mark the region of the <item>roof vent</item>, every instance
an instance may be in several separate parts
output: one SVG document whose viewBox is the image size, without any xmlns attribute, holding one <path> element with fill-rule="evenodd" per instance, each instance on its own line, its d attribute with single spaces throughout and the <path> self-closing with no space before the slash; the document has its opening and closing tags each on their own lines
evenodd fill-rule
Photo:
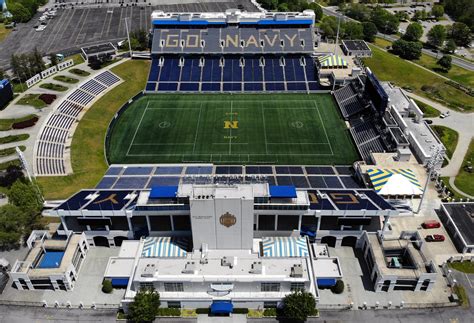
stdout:
<svg viewBox="0 0 474 323">
<path fill-rule="evenodd" d="M 300 278 L 304 277 L 303 276 L 303 269 L 301 264 L 295 264 L 291 269 L 291 277 Z"/>
<path fill-rule="evenodd" d="M 236 260 L 235 256 L 233 260 L 231 259 L 233 258 L 227 257 L 223 257 L 221 260 L 221 266 L 226 266 L 230 268 L 234 268 L 233 267 L 235 264 Z"/>
<path fill-rule="evenodd" d="M 143 270 L 141 277 L 153 277 L 156 271 L 156 268 L 154 264 L 147 264 Z"/>
<path fill-rule="evenodd" d="M 262 262 L 260 261 L 255 261 L 251 266 L 251 268 L 250 273 L 255 274 L 261 274 L 263 273 L 263 269 Z"/>
<path fill-rule="evenodd" d="M 190 261 L 186 263 L 184 270 L 182 270 L 182 273 L 189 274 L 194 274 L 196 270 L 196 265 L 194 261 Z"/>
</svg>

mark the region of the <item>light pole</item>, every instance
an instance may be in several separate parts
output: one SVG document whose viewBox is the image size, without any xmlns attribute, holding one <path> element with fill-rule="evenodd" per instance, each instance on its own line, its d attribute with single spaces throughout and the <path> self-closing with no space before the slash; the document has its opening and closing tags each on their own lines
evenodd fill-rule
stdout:
<svg viewBox="0 0 474 323">
<path fill-rule="evenodd" d="M 130 38 L 128 26 L 127 20 L 128 18 L 126 17 L 125 19 L 124 17 L 126 29 L 128 42 L 129 48 L 130 59 L 131 57 L 132 59 L 132 51 L 131 47 Z"/>
<path fill-rule="evenodd" d="M 444 154 L 438 145 L 437 147 L 435 147 L 434 151 L 431 157 L 427 163 L 428 173 L 428 174 L 424 187 L 418 208 L 416 212 L 414 213 L 418 214 L 420 212 L 422 204 L 423 203 L 426 192 L 433 170 L 437 170 L 439 164 L 443 161 L 444 157 Z"/>
</svg>

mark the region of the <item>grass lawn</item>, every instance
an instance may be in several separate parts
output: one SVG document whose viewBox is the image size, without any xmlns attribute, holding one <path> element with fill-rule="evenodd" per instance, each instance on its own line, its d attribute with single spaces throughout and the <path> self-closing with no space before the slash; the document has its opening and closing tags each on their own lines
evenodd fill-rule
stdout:
<svg viewBox="0 0 474 323">
<path fill-rule="evenodd" d="M 81 69 L 75 68 L 72 69 L 68 71 L 71 73 L 79 76 L 85 76 L 83 77 L 90 75 L 90 73 Z"/>
<path fill-rule="evenodd" d="M 447 72 L 440 68 L 440 66 L 436 64 L 437 60 L 442 57 L 442 53 L 438 54 L 438 59 L 423 53 L 419 59 L 412 61 L 437 73 L 449 78 L 459 83 L 469 87 L 474 87 L 474 74 L 473 72 L 455 65 L 453 64 L 451 69 Z M 393 44 L 390 41 L 377 37 L 374 42 L 376 45 L 385 49 Z"/>
<path fill-rule="evenodd" d="M 474 173 L 470 173 L 464 168 L 469 160 L 472 164 L 474 161 L 474 140 L 471 140 L 468 151 L 467 152 L 462 166 L 458 174 L 455 179 L 455 184 L 457 188 L 469 195 L 474 196 Z"/>
<path fill-rule="evenodd" d="M 466 309 L 470 307 L 469 297 L 468 296 L 466 292 L 464 287 L 460 285 L 455 285 L 453 288 L 453 290 L 457 295 L 459 299 L 459 302 L 462 307 Z"/>
<path fill-rule="evenodd" d="M 446 153 L 449 158 L 451 158 L 456 148 L 458 140 L 459 134 L 454 130 L 450 128 L 444 126 L 436 125 L 431 125 L 432 128 L 446 148 Z"/>
<path fill-rule="evenodd" d="M 453 195 L 451 197 L 455 199 L 462 199 L 466 198 L 466 197 L 458 193 L 452 187 L 449 183 L 449 177 L 441 177 L 440 179 L 442 180 L 444 184 Z"/>
<path fill-rule="evenodd" d="M 474 108 L 474 98 L 459 90 L 445 83 L 445 80 L 402 59 L 392 54 L 385 52 L 370 44 L 373 54 L 372 58 L 368 58 L 364 59 L 365 64 L 375 73 L 380 80 L 385 81 L 389 81 L 401 87 L 408 87 L 412 89 L 414 93 L 440 102 L 460 111 L 471 112 Z M 421 90 L 423 85 L 431 87 L 430 91 Z"/>
<path fill-rule="evenodd" d="M 18 135 L 9 135 L 4 137 L 0 137 L 0 144 L 4 144 L 14 142 L 27 140 L 28 139 L 30 135 L 28 134 L 20 134 Z"/>
<path fill-rule="evenodd" d="M 80 64 L 84 62 L 84 60 L 81 54 L 79 53 L 64 58 L 64 61 L 71 59 L 73 59 L 74 66 Z"/>
<path fill-rule="evenodd" d="M 27 94 L 29 95 L 24 95 L 21 99 L 17 101 L 17 104 L 22 105 L 27 105 L 32 106 L 38 109 L 44 108 L 46 105 L 46 103 L 40 99 L 39 98 L 40 94 Z"/>
<path fill-rule="evenodd" d="M 11 129 L 13 124 L 15 123 L 29 120 L 37 116 L 33 114 L 29 115 L 27 115 L 21 118 L 11 119 L 0 119 L 0 131 L 6 131 Z"/>
<path fill-rule="evenodd" d="M 62 82 L 72 84 L 78 83 L 79 81 L 78 79 L 70 77 L 63 75 L 57 75 L 59 76 L 54 76 L 53 79 Z"/>
<path fill-rule="evenodd" d="M 424 114 L 424 117 L 427 118 L 432 118 L 439 117 L 441 113 L 438 110 L 431 106 L 427 104 L 422 102 L 415 99 L 413 99 Z"/>
<path fill-rule="evenodd" d="M 169 95 L 149 95 L 141 98 L 130 105 L 117 121 L 111 134 L 108 155 L 111 163 L 160 163 L 209 162 L 227 164 L 243 163 L 296 164 L 351 164 L 359 157 L 330 94 L 315 94 L 229 95 L 182 95 L 171 94 Z"/>
<path fill-rule="evenodd" d="M 5 24 L 4 23 L 0 23 L 0 42 L 2 42 L 8 35 L 12 30 L 13 29 L 9 29 L 5 28 Z"/>
<path fill-rule="evenodd" d="M 2 163 L 0 163 L 0 170 L 5 170 L 11 165 L 21 166 L 21 164 L 19 160 L 20 159 L 16 159 L 14 160 Z"/>
<path fill-rule="evenodd" d="M 62 92 L 66 91 L 69 88 L 58 84 L 52 83 L 45 83 L 40 85 L 40 88 L 48 89 L 50 90 Z"/>
<path fill-rule="evenodd" d="M 474 274 L 474 262 L 466 261 L 462 261 L 464 262 L 452 262 L 448 263 L 449 267 L 450 267 L 461 272 L 472 274 Z"/>
<path fill-rule="evenodd" d="M 12 81 L 11 83 L 13 87 L 13 92 L 16 93 L 21 93 L 27 90 L 28 88 L 26 84 L 21 82 L 16 82 Z"/>
<path fill-rule="evenodd" d="M 74 174 L 69 176 L 47 177 L 40 177 L 37 179 L 47 199 L 58 199 L 68 197 L 82 188 L 90 188 L 95 186 L 99 181 L 107 169 L 103 146 L 104 146 L 104 138 L 110 121 L 114 116 L 118 109 L 130 99 L 134 95 L 144 89 L 148 75 L 150 61 L 140 60 L 134 61 L 127 61 L 113 68 L 112 71 L 125 81 L 113 89 L 96 102 L 87 112 L 78 125 L 73 138 L 71 152 L 72 165 Z"/>
</svg>

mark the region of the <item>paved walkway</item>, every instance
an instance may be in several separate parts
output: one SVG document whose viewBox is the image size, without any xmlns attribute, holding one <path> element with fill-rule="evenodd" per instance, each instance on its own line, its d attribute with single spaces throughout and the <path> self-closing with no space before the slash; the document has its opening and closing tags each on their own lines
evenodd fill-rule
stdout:
<svg viewBox="0 0 474 323">
<path fill-rule="evenodd" d="M 407 92 L 404 93 L 415 99 L 432 106 L 442 113 L 449 112 L 450 116 L 443 119 L 439 118 L 426 118 L 432 120 L 434 125 L 440 125 L 448 127 L 458 132 L 459 136 L 458 142 L 455 150 L 450 160 L 448 165 L 441 169 L 441 175 L 443 176 L 450 177 L 449 182 L 453 189 L 459 193 L 473 199 L 474 198 L 458 189 L 454 184 L 455 178 L 463 165 L 463 161 L 469 147 L 471 141 L 474 137 L 474 113 L 463 113 L 449 109 L 439 103 L 422 97 L 416 94 Z"/>
</svg>

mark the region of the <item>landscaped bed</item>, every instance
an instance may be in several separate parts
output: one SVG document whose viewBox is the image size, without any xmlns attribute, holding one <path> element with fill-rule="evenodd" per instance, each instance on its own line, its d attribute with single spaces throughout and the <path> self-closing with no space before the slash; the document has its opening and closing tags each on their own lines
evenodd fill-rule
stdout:
<svg viewBox="0 0 474 323">
<path fill-rule="evenodd" d="M 452 158 L 452 156 L 456 148 L 458 140 L 459 134 L 454 130 L 450 128 L 443 126 L 437 125 L 433 125 L 432 128 L 437 135 L 438 137 L 446 148 L 446 153 L 448 157 L 448 158 Z"/>
<path fill-rule="evenodd" d="M 10 147 L 12 148 L 1 149 L 0 152 L 0 157 L 4 157 L 12 155 L 16 153 L 16 151 L 15 147 Z M 23 146 L 19 146 L 19 147 L 21 151 L 25 151 L 26 147 L 22 145 Z"/>
<path fill-rule="evenodd" d="M 54 94 L 41 94 L 38 98 L 47 104 L 50 104 L 58 97 Z"/>
<path fill-rule="evenodd" d="M 54 79 L 55 80 L 66 83 L 73 84 L 78 83 L 79 81 L 78 79 L 70 77 L 63 75 L 57 75 L 59 76 L 55 76 Z"/>
<path fill-rule="evenodd" d="M 441 113 L 436 109 L 431 106 L 420 101 L 414 99 L 415 103 L 416 103 L 423 113 L 425 118 L 434 118 L 439 117 Z"/>
<path fill-rule="evenodd" d="M 68 88 L 64 86 L 58 84 L 50 83 L 44 83 L 46 84 L 41 84 L 40 87 L 41 88 L 47 89 L 55 91 L 63 92 L 67 90 Z"/>
<path fill-rule="evenodd" d="M 460 170 L 457 176 L 456 176 L 454 184 L 458 189 L 471 196 L 474 196 L 474 173 L 469 171 L 467 167 L 468 162 L 471 162 L 471 167 L 474 160 L 474 140 L 471 140 L 468 150 L 465 157 L 464 156 L 464 161 Z M 472 266 L 474 267 L 474 263 Z"/>
<path fill-rule="evenodd" d="M 29 134 L 21 134 L 17 135 L 9 135 L 4 137 L 0 137 L 0 144 L 4 144 L 14 142 L 27 140 L 30 137 Z"/>
<path fill-rule="evenodd" d="M 69 72 L 76 75 L 82 76 L 86 76 L 90 75 L 90 73 L 81 69 L 75 68 L 74 68 L 69 71 Z"/>
<path fill-rule="evenodd" d="M 13 129 L 13 124 L 17 125 L 20 123 L 27 121 L 36 120 L 34 121 L 35 123 L 38 119 L 39 118 L 35 115 L 28 115 L 23 117 L 14 119 L 0 119 L 0 131 L 5 131 Z M 15 128 L 18 129 L 20 128 Z"/>
<path fill-rule="evenodd" d="M 28 94 L 26 95 L 25 95 L 17 101 L 17 104 L 22 105 L 27 105 L 32 106 L 38 109 L 44 108 L 46 105 L 46 103 L 38 97 L 41 95 L 37 94 Z"/>
</svg>

